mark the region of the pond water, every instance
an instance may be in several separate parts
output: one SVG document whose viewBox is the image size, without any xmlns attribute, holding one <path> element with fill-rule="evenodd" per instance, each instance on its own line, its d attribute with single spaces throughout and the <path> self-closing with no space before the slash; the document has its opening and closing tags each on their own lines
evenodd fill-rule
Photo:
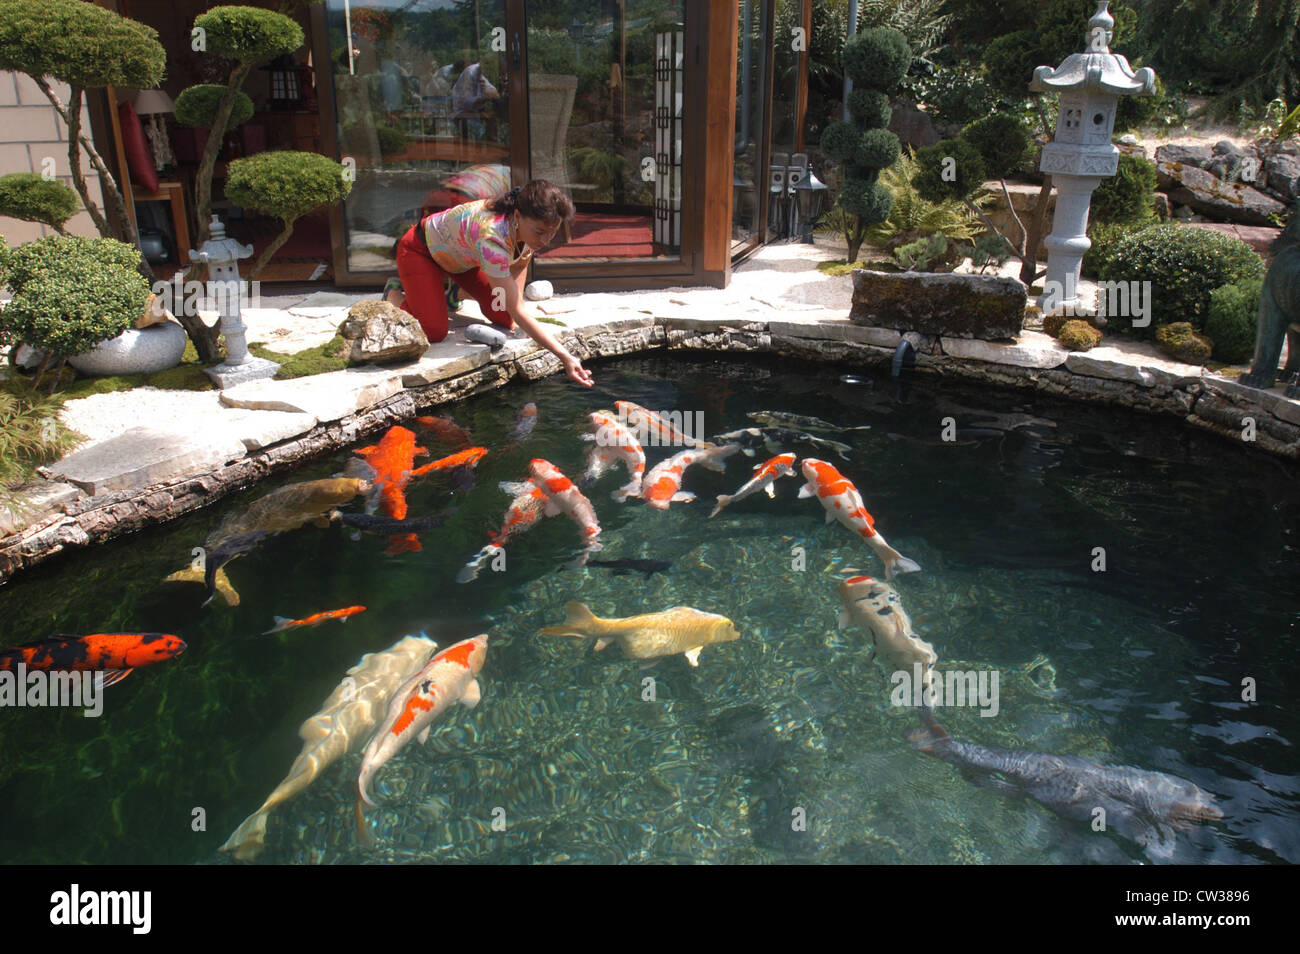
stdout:
<svg viewBox="0 0 1300 954">
<path fill-rule="evenodd" d="M 916 710 L 891 704 L 891 678 L 858 628 L 837 629 L 838 582 L 850 567 L 883 577 L 878 558 L 787 478 L 706 520 L 714 495 L 734 492 L 766 456 L 730 458 L 724 474 L 691 467 L 683 485 L 700 497 L 664 512 L 609 497 L 627 479 L 620 467 L 587 490 L 603 526 L 601 559 L 656 559 L 672 565 L 653 576 L 565 566 L 580 546 L 572 521 L 552 518 L 506 544 L 507 566 L 460 585 L 455 574 L 499 523 L 509 500 L 495 485 L 526 478 L 529 458 L 546 457 L 576 479 L 584 464 L 588 413 L 624 398 L 654 410 L 702 411 L 708 435 L 750 425 L 746 411 L 789 411 L 871 429 L 824 435 L 850 444 L 848 459 L 795 444 L 788 449 L 832 462 L 856 484 L 888 543 L 924 568 L 892 580 L 917 633 L 939 653 L 938 669 L 1000 672 L 997 716 L 969 707 L 936 710 L 953 739 L 1172 773 L 1212 793 L 1225 817 L 1178 834 L 1158 859 L 1187 863 L 1300 862 L 1300 657 L 1297 653 L 1300 505 L 1295 468 L 1168 420 L 917 377 L 894 396 L 885 377 L 841 384 L 844 367 L 665 356 L 596 365 L 593 392 L 554 378 L 443 407 L 487 449 L 473 491 L 453 496 L 446 474 L 430 474 L 407 487 L 411 516 L 457 507 L 417 552 L 386 555 L 387 537 L 312 526 L 272 537 L 225 568 L 242 599 L 232 608 L 191 583 L 162 583 L 223 518 L 279 487 L 340 472 L 351 448 L 223 499 L 215 508 L 41 566 L 0 588 L 0 647 L 61 633 L 159 631 L 181 635 L 189 649 L 106 690 L 100 717 L 56 708 L 0 710 L 0 863 L 226 863 L 217 848 L 283 778 L 302 746 L 297 732 L 361 656 L 424 630 L 442 646 L 483 631 L 491 634 L 479 707 L 445 712 L 425 745 L 411 743 L 383 767 L 372 784 L 374 849 L 358 846 L 353 811 L 359 754 L 347 754 L 271 818 L 262 861 L 277 863 L 454 862 L 601 862 L 1130 863 L 1155 857 L 1120 834 L 1061 817 L 1024 795 L 977 784 L 908 743 Z M 704 649 L 697 669 L 677 655 L 649 668 L 579 640 L 538 635 L 561 620 L 570 599 L 611 618 L 687 605 L 730 617 L 742 638 Z M 349 620 L 267 636 L 274 615 L 295 618 L 359 603 L 367 610 Z M 540 408 L 537 429 L 519 446 L 507 448 L 515 411 L 531 400 Z M 648 467 L 679 448 L 647 447 Z M 433 458 L 451 452 L 421 432 Z"/>
</svg>

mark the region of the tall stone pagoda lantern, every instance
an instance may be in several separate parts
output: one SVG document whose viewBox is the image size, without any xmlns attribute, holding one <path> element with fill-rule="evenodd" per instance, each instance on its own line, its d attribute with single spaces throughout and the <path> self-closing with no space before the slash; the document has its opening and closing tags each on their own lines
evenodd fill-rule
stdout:
<svg viewBox="0 0 1300 954">
<path fill-rule="evenodd" d="M 1083 311 L 1076 295 L 1082 257 L 1091 244 L 1086 234 L 1091 194 L 1104 178 L 1116 174 L 1119 150 L 1111 143 L 1119 96 L 1154 95 L 1156 76 L 1150 67 L 1134 72 L 1124 56 L 1108 51 L 1115 21 L 1107 11 L 1109 0 L 1101 0 L 1093 17 L 1088 21 L 1084 52 L 1072 54 L 1057 68 L 1037 66 L 1028 89 L 1033 92 L 1057 92 L 1061 98 L 1055 138 L 1042 149 L 1040 171 L 1051 176 L 1057 193 L 1052 232 L 1044 241 L 1049 253 L 1044 292 L 1038 303 L 1045 313 L 1059 309 Z"/>
<path fill-rule="evenodd" d="M 219 313 L 219 328 L 226 345 L 226 362 L 204 370 L 217 387 L 223 390 L 248 381 L 273 377 L 280 369 L 280 364 L 250 355 L 246 342 L 246 329 L 241 316 L 241 301 L 244 284 L 238 269 L 238 260 L 252 256 L 253 248 L 227 236 L 219 219 L 214 213 L 210 226 L 210 237 L 199 251 L 189 250 L 190 258 L 208 264 L 208 296 L 216 296 Z"/>
</svg>

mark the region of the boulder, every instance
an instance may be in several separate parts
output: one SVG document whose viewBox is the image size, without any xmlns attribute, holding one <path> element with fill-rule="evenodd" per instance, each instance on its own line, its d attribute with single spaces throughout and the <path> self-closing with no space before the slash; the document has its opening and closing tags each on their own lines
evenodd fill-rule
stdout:
<svg viewBox="0 0 1300 954">
<path fill-rule="evenodd" d="M 1156 163 L 1168 162 L 1201 167 L 1210 161 L 1213 155 L 1209 147 L 1195 146 L 1163 145 L 1156 148 L 1155 153 L 1155 159 Z"/>
<path fill-rule="evenodd" d="M 346 342 L 340 354 L 352 364 L 367 363 L 377 364 L 418 360 L 429 347 L 428 338 L 413 315 L 385 301 L 361 301 L 353 305 L 344 321 L 338 326 L 338 333 Z"/>
<path fill-rule="evenodd" d="M 534 301 L 541 301 L 550 299 L 554 293 L 554 289 L 552 283 L 546 280 L 536 280 L 527 284 L 524 289 L 524 296 L 527 300 Z"/>
<path fill-rule="evenodd" d="M 1216 142 L 1213 148 L 1213 154 L 1217 156 L 1225 156 L 1240 157 L 1245 155 L 1245 151 L 1229 140 L 1224 139 Z"/>
<path fill-rule="evenodd" d="M 1132 134 L 1124 134 L 1115 144 L 1121 153 L 1127 155 L 1143 159 L 1149 159 L 1146 147 Z"/>
<path fill-rule="evenodd" d="M 935 144 L 941 139 L 932 118 L 909 101 L 899 100 L 894 104 L 888 129 L 896 135 L 901 142 L 911 145 L 915 149 Z"/>
<path fill-rule="evenodd" d="M 913 272 L 889 273 L 860 269 L 853 271 L 853 302 L 849 317 L 853 323 L 949 337 L 991 340 L 1012 339 L 1020 334 L 1028 295 L 1026 286 L 1017 279 L 988 275 Z"/>
<path fill-rule="evenodd" d="M 1300 157 L 1279 153 L 1269 158 L 1265 165 L 1262 178 L 1267 188 L 1289 201 L 1295 197 L 1300 197 Z"/>
<path fill-rule="evenodd" d="M 1171 200 L 1185 205 L 1214 219 L 1250 225 L 1271 225 L 1270 215 L 1284 212 L 1285 206 L 1256 189 L 1239 183 L 1222 181 L 1207 171 L 1183 163 L 1157 162 L 1157 173 L 1171 183 L 1167 188 Z"/>
</svg>

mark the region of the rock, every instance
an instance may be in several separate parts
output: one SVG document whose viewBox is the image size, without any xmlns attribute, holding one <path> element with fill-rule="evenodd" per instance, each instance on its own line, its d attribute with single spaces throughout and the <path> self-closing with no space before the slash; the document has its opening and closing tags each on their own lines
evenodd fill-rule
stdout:
<svg viewBox="0 0 1300 954">
<path fill-rule="evenodd" d="M 322 424 L 356 414 L 391 397 L 402 389 L 402 371 L 383 372 L 378 369 L 356 368 L 281 381 L 256 381 L 223 390 L 219 398 L 226 406 L 254 410 L 284 411 L 312 415 Z"/>
<path fill-rule="evenodd" d="M 169 321 L 176 321 L 164 304 L 164 300 L 160 296 L 151 294 L 146 304 L 144 311 L 134 326 L 137 330 Z"/>
<path fill-rule="evenodd" d="M 1254 188 L 1237 183 L 1224 182 L 1205 170 L 1179 163 L 1159 162 L 1156 169 L 1179 183 L 1168 190 L 1171 200 L 1185 204 L 1197 211 L 1216 219 L 1251 225 L 1271 225 L 1270 216 L 1284 211 L 1285 206 Z"/>
<path fill-rule="evenodd" d="M 853 323 L 956 338 L 1012 339 L 1020 335 L 1027 299 L 1027 287 L 1017 279 L 994 276 L 911 272 L 895 274 L 858 269 L 853 272 L 853 303 L 849 317 Z"/>
<path fill-rule="evenodd" d="M 1250 226 L 1225 223 L 1206 222 L 1206 223 L 1190 223 L 1202 228 L 1212 229 L 1242 240 L 1258 253 L 1266 261 L 1270 260 L 1273 243 L 1282 232 L 1280 228 L 1273 226 Z"/>
<path fill-rule="evenodd" d="M 428 338 L 413 315 L 385 301 L 362 301 L 352 305 L 347 318 L 338 326 L 338 333 L 346 342 L 340 354 L 353 364 L 364 363 L 376 364 L 418 360 L 429 347 Z"/>
<path fill-rule="evenodd" d="M 1069 353 L 1058 341 L 1041 332 L 1025 331 L 1014 343 L 992 342 L 974 339 L 949 338 L 942 342 L 943 350 L 949 357 L 1030 368 L 1051 369 L 1066 363 Z"/>
<path fill-rule="evenodd" d="M 12 360 L 17 367 L 25 371 L 34 371 L 38 368 L 45 357 L 45 351 L 37 349 L 20 342 L 13 347 Z"/>
<path fill-rule="evenodd" d="M 1194 214 L 1192 210 L 1185 205 L 1177 204 L 1173 205 L 1172 217 L 1178 220 L 1186 222 L 1191 220 Z M 1171 200 L 1166 195 L 1166 202 Z"/>
<path fill-rule="evenodd" d="M 1145 146 L 1140 143 L 1134 135 L 1130 134 L 1126 134 L 1115 144 L 1122 154 L 1144 159 L 1148 159 L 1148 152 Z"/>
<path fill-rule="evenodd" d="M 550 299 L 554 293 L 553 285 L 550 281 L 544 280 L 537 280 L 527 284 L 524 290 L 524 296 L 527 300 L 534 301 L 541 301 Z"/>
<path fill-rule="evenodd" d="M 1264 168 L 1264 184 L 1275 193 L 1287 197 L 1287 201 L 1294 197 L 1300 197 L 1300 157 L 1278 154 L 1269 158 Z"/>
<path fill-rule="evenodd" d="M 1155 148 L 1155 159 L 1156 163 L 1168 162 L 1201 167 L 1211 159 L 1213 154 L 1208 147 L 1196 146 L 1164 145 Z"/>
<path fill-rule="evenodd" d="M 888 129 L 896 135 L 901 142 L 911 145 L 914 149 L 932 145 L 940 140 L 940 136 L 930 116 L 907 100 L 899 100 L 894 104 Z"/>
<path fill-rule="evenodd" d="M 179 477 L 204 473 L 245 456 L 246 449 L 241 440 L 223 431 L 208 433 L 195 428 L 187 431 L 164 430 L 148 427 L 135 427 L 118 436 L 78 450 L 47 468 L 49 474 L 75 485 L 92 495 L 143 488 Z"/>
<path fill-rule="evenodd" d="M 1240 157 L 1245 155 L 1245 151 L 1227 139 L 1219 141 L 1213 146 L 1213 155 Z"/>
<path fill-rule="evenodd" d="M 1170 219 L 1173 215 L 1172 205 L 1168 196 L 1165 193 L 1159 192 L 1154 193 L 1153 210 L 1158 217 L 1163 220 Z"/>
<path fill-rule="evenodd" d="M 68 363 L 83 374 L 95 376 L 150 374 L 176 367 L 182 358 L 188 339 L 184 330 L 179 324 L 166 321 L 146 327 L 142 330 L 128 329 L 116 337 L 102 342 L 88 352 L 68 358 Z"/>
</svg>

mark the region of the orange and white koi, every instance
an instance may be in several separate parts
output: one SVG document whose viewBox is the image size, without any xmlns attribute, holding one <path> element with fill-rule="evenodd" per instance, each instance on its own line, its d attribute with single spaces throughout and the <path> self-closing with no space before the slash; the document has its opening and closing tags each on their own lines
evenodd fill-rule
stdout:
<svg viewBox="0 0 1300 954">
<path fill-rule="evenodd" d="M 797 458 L 794 453 L 785 453 L 773 457 L 765 462 L 754 467 L 755 475 L 732 495 L 718 495 L 716 506 L 709 516 L 714 517 L 725 507 L 731 503 L 744 498 L 760 490 L 764 491 L 771 499 L 775 497 L 774 481 L 779 477 L 796 475 L 792 468 Z"/>
<path fill-rule="evenodd" d="M 588 467 L 583 481 L 595 481 L 612 465 L 620 461 L 625 464 L 632 479 L 629 483 L 610 494 L 614 500 L 621 502 L 630 497 L 639 496 L 645 469 L 645 456 L 644 451 L 634 435 L 609 411 L 601 410 L 588 415 L 595 430 L 594 435 L 583 435 L 584 439 L 596 441 L 588 455 Z"/>
<path fill-rule="evenodd" d="M 590 502 L 572 482 L 550 462 L 538 457 L 530 461 L 529 468 L 533 483 L 546 497 L 544 512 L 547 516 L 563 513 L 576 523 L 586 544 L 585 549 L 586 554 L 603 548 L 598 539 L 601 531 L 594 509 Z"/>
<path fill-rule="evenodd" d="M 265 631 L 264 635 L 276 633 L 292 629 L 317 625 L 324 622 L 337 619 L 346 622 L 348 618 L 365 611 L 366 606 L 356 605 L 340 609 L 320 612 L 301 619 L 293 620 L 279 616 L 273 616 L 276 625 L 271 629 Z"/>
<path fill-rule="evenodd" d="M 886 565 L 886 580 L 902 573 L 919 571 L 921 567 L 889 546 L 881 534 L 875 530 L 873 517 L 866 511 L 857 488 L 830 463 L 806 457 L 802 464 L 802 472 L 807 481 L 798 494 L 799 498 L 817 496 L 827 513 L 826 523 L 837 520 L 847 528 L 861 535 Z"/>
<path fill-rule="evenodd" d="M 714 445 L 683 451 L 661 462 L 652 469 L 643 482 L 641 497 L 652 507 L 667 510 L 671 502 L 689 502 L 695 499 L 694 493 L 680 491 L 685 468 L 693 464 L 698 464 L 719 472 L 725 470 L 724 459 L 738 451 L 740 446 L 733 444 L 719 447 Z"/>
<path fill-rule="evenodd" d="M 438 653 L 417 673 L 408 680 L 393 694 L 385 718 L 365 749 L 358 778 L 358 795 L 365 804 L 376 807 L 369 794 L 369 784 L 375 773 L 414 737 L 422 743 L 428 739 L 430 723 L 453 703 L 458 702 L 471 709 L 480 702 L 481 692 L 476 678 L 485 662 L 488 637 L 483 634 L 457 643 Z"/>
<path fill-rule="evenodd" d="M 502 551 L 507 540 L 513 536 L 530 528 L 544 516 L 546 496 L 531 479 L 520 482 L 501 482 L 498 487 L 513 498 L 506 512 L 499 530 L 489 535 L 489 543 L 483 548 L 461 569 L 456 578 L 457 582 L 464 583 L 474 580 L 478 575 L 483 565 Z"/>
<path fill-rule="evenodd" d="M 702 448 L 708 446 L 706 441 L 691 437 L 683 433 L 670 422 L 654 412 L 629 401 L 615 401 L 615 407 L 620 418 L 628 428 L 635 429 L 639 434 L 643 442 L 648 442 L 648 437 L 652 435 L 657 439 L 653 443 L 664 445 L 679 445 L 696 448 Z"/>
</svg>

